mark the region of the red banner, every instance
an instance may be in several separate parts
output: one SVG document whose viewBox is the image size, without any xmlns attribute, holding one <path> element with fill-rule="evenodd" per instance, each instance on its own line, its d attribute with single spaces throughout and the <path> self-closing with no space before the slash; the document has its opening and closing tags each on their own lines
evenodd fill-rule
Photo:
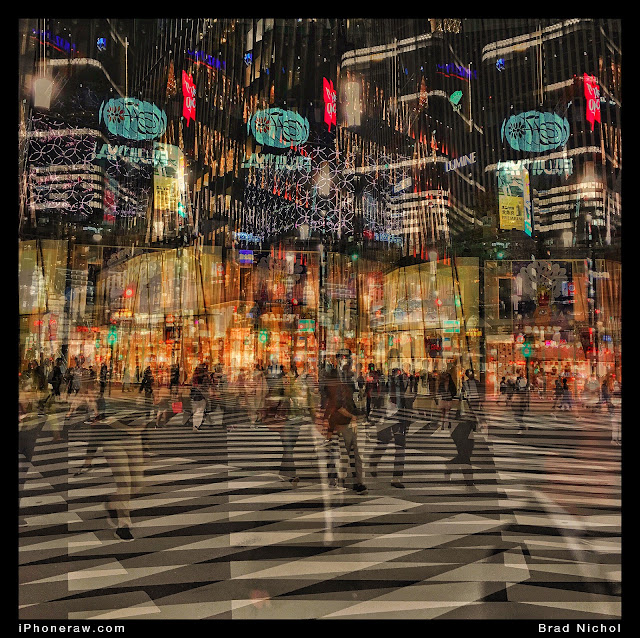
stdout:
<svg viewBox="0 0 640 638">
<path fill-rule="evenodd" d="M 182 85 L 184 98 L 183 111 L 183 116 L 186 118 L 187 128 L 191 119 L 195 120 L 195 102 L 196 88 L 191 74 L 187 74 L 183 69 L 182 74 Z"/>
<path fill-rule="evenodd" d="M 600 90 L 595 76 L 590 76 L 584 72 L 584 92 L 586 103 L 586 119 L 590 122 L 592 132 L 594 129 L 594 122 L 596 121 L 601 122 L 600 103 Z"/>
<path fill-rule="evenodd" d="M 334 89 L 333 82 L 323 78 L 323 91 L 325 106 L 324 120 L 328 126 L 328 130 L 330 130 L 332 124 L 336 125 L 336 90 Z"/>
</svg>

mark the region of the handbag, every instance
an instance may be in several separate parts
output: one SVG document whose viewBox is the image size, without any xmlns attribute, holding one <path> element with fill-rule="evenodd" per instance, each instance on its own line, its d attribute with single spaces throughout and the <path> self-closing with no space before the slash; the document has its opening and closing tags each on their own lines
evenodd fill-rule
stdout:
<svg viewBox="0 0 640 638">
<path fill-rule="evenodd" d="M 172 410 L 174 414 L 179 414 L 183 412 L 183 405 L 181 401 L 177 401 L 179 402 L 173 402 L 172 405 Z"/>
</svg>

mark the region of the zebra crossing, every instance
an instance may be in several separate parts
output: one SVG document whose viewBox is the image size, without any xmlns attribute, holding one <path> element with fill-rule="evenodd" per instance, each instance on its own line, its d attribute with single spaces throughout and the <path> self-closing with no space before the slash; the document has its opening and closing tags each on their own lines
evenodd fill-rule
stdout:
<svg viewBox="0 0 640 638">
<path fill-rule="evenodd" d="M 460 473 L 445 477 L 445 463 L 456 454 L 450 431 L 437 429 L 437 414 L 413 414 L 407 436 L 403 489 L 392 488 L 393 443 L 386 450 L 374 479 L 366 466 L 376 442 L 374 424 L 358 424 L 359 447 L 364 458 L 368 493 L 362 497 L 347 487 L 329 488 L 321 423 L 301 414 L 293 421 L 299 432 L 293 455 L 299 480 L 295 488 L 279 476 L 283 447 L 277 432 L 264 425 L 253 425 L 242 411 L 228 416 L 221 428 L 221 413 L 210 414 L 201 431 L 193 431 L 185 413 L 172 416 L 164 426 L 147 430 L 143 489 L 132 501 L 133 542 L 116 541 L 107 523 L 103 502 L 116 489 L 109 466 L 99 453 L 88 472 L 74 476 L 85 459 L 91 429 L 84 413 L 67 417 L 67 438 L 56 442 L 52 435 L 65 417 L 63 408 L 43 417 L 29 415 L 20 421 L 21 430 L 38 431 L 30 461 L 22 457 L 21 524 L 19 536 L 19 614 L 21 619 L 56 618 L 72 619 L 294 619 L 567 618 L 609 620 L 620 617 L 620 447 L 611 445 L 607 422 L 561 423 L 535 412 L 523 437 L 507 412 L 487 407 L 488 432 L 475 432 L 472 460 L 474 488 L 463 483 Z M 141 407 L 120 399 L 107 404 L 107 417 L 134 415 Z M 372 421 L 396 419 L 391 410 L 372 413 Z"/>
</svg>

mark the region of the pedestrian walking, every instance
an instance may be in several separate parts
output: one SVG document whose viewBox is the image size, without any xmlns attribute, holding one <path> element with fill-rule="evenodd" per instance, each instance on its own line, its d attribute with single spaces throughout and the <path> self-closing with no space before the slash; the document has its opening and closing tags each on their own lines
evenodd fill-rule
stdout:
<svg viewBox="0 0 640 638">
<path fill-rule="evenodd" d="M 353 490 L 360 495 L 368 493 L 363 481 L 363 467 L 357 440 L 356 408 L 353 399 L 353 382 L 346 373 L 344 380 L 339 379 L 337 371 L 333 370 L 328 373 L 327 384 L 327 403 L 325 413 L 325 418 L 328 424 L 327 431 L 327 437 L 330 443 L 336 434 L 344 447 L 344 451 L 352 469 L 353 482 Z M 328 464 L 330 485 L 338 485 L 338 478 L 334 464 L 331 460 Z"/>
<path fill-rule="evenodd" d="M 474 433 L 478 427 L 478 422 L 477 415 L 470 409 L 463 413 L 460 408 L 455 416 L 455 422 L 451 434 L 453 440 L 456 448 L 456 454 L 453 458 L 446 462 L 444 471 L 445 479 L 450 481 L 452 477 L 452 473 L 457 470 L 462 473 L 465 485 L 473 489 L 476 489 L 473 478 L 473 470 L 471 462 L 471 457 L 474 447 Z"/>
<path fill-rule="evenodd" d="M 476 416 L 477 418 L 479 429 L 487 431 L 487 423 L 484 417 L 483 412 L 479 386 L 474 374 L 470 368 L 465 371 L 465 378 L 463 382 L 463 396 L 466 400 L 469 407 Z"/>
<path fill-rule="evenodd" d="M 263 370 L 260 364 L 256 364 L 248 382 L 250 390 L 247 397 L 248 401 L 249 417 L 252 427 L 256 427 L 258 423 L 262 420 L 264 413 L 264 407 L 265 401 L 268 391 L 267 381 Z"/>
<path fill-rule="evenodd" d="M 57 358 L 47 378 L 48 384 L 52 387 L 47 397 L 44 399 L 43 406 L 47 405 L 50 400 L 53 404 L 60 400 L 60 389 L 63 381 L 62 364 L 62 358 Z"/>
<path fill-rule="evenodd" d="M 108 367 L 104 361 L 101 365 L 99 376 L 100 390 L 100 394 L 104 394 L 107 382 L 108 376 Z"/>
<path fill-rule="evenodd" d="M 129 368 L 126 364 L 123 371 L 122 384 L 122 392 L 129 392 L 131 389 L 131 380 L 130 375 Z"/>
<path fill-rule="evenodd" d="M 502 376 L 499 386 L 500 398 L 504 401 L 505 407 L 507 403 L 507 382 L 505 376 Z"/>
<path fill-rule="evenodd" d="M 147 366 L 144 371 L 139 387 L 139 393 L 144 392 L 144 401 L 145 409 L 149 418 L 153 417 L 153 391 L 154 377 L 150 366 Z"/>
<path fill-rule="evenodd" d="M 561 409 L 561 405 L 563 396 L 563 386 L 562 382 L 560 378 L 556 378 L 554 384 L 554 398 L 552 406 L 552 410 Z"/>
<path fill-rule="evenodd" d="M 209 400 L 210 378 L 205 364 L 198 364 L 195 369 L 191 381 L 190 396 L 192 412 L 193 431 L 199 431 L 202 425 L 208 400 Z"/>
<path fill-rule="evenodd" d="M 172 400 L 176 400 L 178 397 L 179 389 L 179 385 L 180 369 L 178 364 L 172 364 L 170 371 L 170 377 L 169 381 L 170 389 L 170 396 Z"/>
<path fill-rule="evenodd" d="M 571 390 L 569 386 L 567 377 L 562 377 L 562 394 L 559 408 L 562 410 L 568 411 L 572 410 L 573 405 L 572 394 Z"/>
<path fill-rule="evenodd" d="M 412 382 L 409 376 L 400 374 L 396 376 L 397 410 L 395 414 L 387 420 L 383 420 L 377 424 L 377 438 L 376 445 L 370 457 L 369 462 L 370 473 L 373 478 L 377 477 L 377 467 L 389 443 L 394 442 L 394 461 L 391 485 L 396 488 L 404 489 L 403 479 L 406 444 L 406 435 L 411 423 L 411 413 L 416 395 L 412 392 Z M 401 390 L 397 391 L 400 386 Z"/>
<path fill-rule="evenodd" d="M 443 371 L 439 377 L 436 392 L 438 402 L 438 406 L 440 410 L 440 420 L 439 429 L 445 430 L 452 427 L 452 422 L 450 413 L 453 401 L 457 394 L 457 390 L 456 385 L 451 375 L 448 371 Z"/>
<path fill-rule="evenodd" d="M 143 436 L 148 424 L 147 415 L 138 413 L 124 417 L 122 416 L 96 420 L 91 429 L 91 441 L 95 450 L 102 445 L 104 457 L 111 471 L 116 485 L 116 492 L 107 498 L 105 505 L 108 523 L 114 530 L 114 535 L 118 540 L 133 541 L 131 514 L 131 500 L 142 490 L 144 473 L 144 451 Z"/>
<path fill-rule="evenodd" d="M 518 371 L 518 376 L 514 385 L 514 391 L 512 401 L 512 405 L 516 421 L 518 425 L 518 435 L 522 435 L 525 430 L 529 430 L 525 420 L 525 415 L 529 406 L 529 383 L 522 371 Z"/>
</svg>

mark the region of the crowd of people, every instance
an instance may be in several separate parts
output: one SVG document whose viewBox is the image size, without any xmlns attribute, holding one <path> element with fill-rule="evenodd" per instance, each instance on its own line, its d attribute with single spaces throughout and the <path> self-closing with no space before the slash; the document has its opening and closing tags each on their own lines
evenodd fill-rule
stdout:
<svg viewBox="0 0 640 638">
<path fill-rule="evenodd" d="M 408 429 L 420 414 L 431 431 L 451 435 L 457 454 L 447 462 L 444 477 L 450 480 L 454 470 L 462 474 L 465 484 L 474 489 L 471 456 L 474 444 L 474 432 L 486 430 L 482 393 L 472 369 L 459 376 L 455 368 L 423 373 L 398 367 L 385 374 L 374 366 L 354 366 L 349 357 L 324 365 L 317 377 L 295 367 L 255 365 L 252 370 L 240 369 L 230 379 L 219 364 L 210 370 L 206 363 L 198 363 L 186 385 L 178 365 L 173 365 L 162 382 L 155 378 L 152 366 L 136 367 L 133 376 L 124 371 L 120 386 L 120 398 L 136 392 L 134 410 L 117 409 L 107 416 L 105 395 L 112 376 L 105 362 L 96 370 L 81 358 L 74 358 L 68 368 L 60 358 L 47 368 L 34 361 L 21 376 L 20 419 L 30 412 L 45 417 L 53 405 L 66 410 L 64 420 L 55 420 L 52 433 L 54 442 L 66 440 L 72 416 L 85 415 L 80 426 L 88 426 L 88 449 L 76 476 L 88 471 L 101 448 L 118 488 L 105 505 L 108 519 L 119 539 L 131 540 L 130 500 L 141 488 L 145 462 L 151 455 L 151 431 L 179 415 L 177 422 L 198 432 L 207 427 L 220 427 L 226 432 L 243 423 L 252 428 L 266 427 L 279 437 L 282 453 L 278 475 L 294 487 L 299 482 L 294 453 L 303 423 L 311 423 L 315 427 L 318 456 L 328 487 L 345 489 L 349 485 L 359 495 L 368 494 L 365 475 L 376 478 L 383 457 L 392 445 L 393 455 L 391 486 L 402 490 Z M 534 388 L 521 369 L 515 379 L 501 379 L 500 396 L 512 409 L 519 434 L 527 428 L 525 417 Z M 593 395 L 592 405 L 612 410 L 621 391 L 615 377 L 609 375 L 601 383 L 591 378 L 584 389 Z M 572 401 L 565 376 L 558 379 L 553 405 L 559 409 L 571 409 Z M 365 461 L 360 447 L 364 440 L 371 443 L 369 456 Z M 613 441 L 620 441 L 619 425 L 613 434 Z M 358 434 L 359 425 L 364 428 L 364 437 Z"/>
</svg>

